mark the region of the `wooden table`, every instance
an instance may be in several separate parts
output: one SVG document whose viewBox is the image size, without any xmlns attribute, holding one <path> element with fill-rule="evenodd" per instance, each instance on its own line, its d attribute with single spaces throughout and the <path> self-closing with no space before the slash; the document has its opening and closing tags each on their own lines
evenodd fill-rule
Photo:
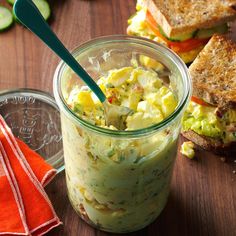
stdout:
<svg viewBox="0 0 236 236">
<path fill-rule="evenodd" d="M 223 163 L 220 158 L 206 152 L 198 151 L 196 159 L 190 160 L 178 154 L 172 182 L 170 198 L 166 207 L 158 219 L 148 227 L 131 235 L 141 236 L 150 235 L 187 235 L 208 235 L 231 236 L 236 235 L 236 175 L 232 173 L 236 168 L 235 158 Z M 128 17 L 135 12 L 135 1 L 129 0 L 52 0 L 51 4 L 53 15 L 49 23 L 62 41 L 71 49 L 83 42 L 92 38 L 103 35 L 125 33 Z M 0 35 L 0 89 L 24 87 L 35 88 L 52 93 L 52 77 L 59 60 L 50 50 L 25 28 L 17 24 L 6 32 Z M 64 172 L 56 177 L 46 190 L 56 210 L 64 225 L 53 230 L 47 235 L 62 236 L 100 236 L 109 234 L 91 228 L 79 218 L 73 210 L 67 199 Z M 0 0 L 0 4 L 8 5 L 4 1 Z"/>
</svg>

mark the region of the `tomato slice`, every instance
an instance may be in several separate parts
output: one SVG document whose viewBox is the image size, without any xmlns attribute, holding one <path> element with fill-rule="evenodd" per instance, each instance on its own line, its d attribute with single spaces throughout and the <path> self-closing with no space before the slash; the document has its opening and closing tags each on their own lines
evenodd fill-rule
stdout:
<svg viewBox="0 0 236 236">
<path fill-rule="evenodd" d="M 208 42 L 209 38 L 205 39 L 201 39 L 195 38 L 188 39 L 184 41 L 178 42 L 174 42 L 169 40 L 164 36 L 161 34 L 158 28 L 158 25 L 153 17 L 149 11 L 147 9 L 146 14 L 146 21 L 147 25 L 153 32 L 156 36 L 160 38 L 166 42 L 169 48 L 176 52 L 187 52 L 192 50 L 202 45 L 204 45 Z"/>
<path fill-rule="evenodd" d="M 173 51 L 178 52 L 187 52 L 199 47 L 206 44 L 209 40 L 209 38 L 205 39 L 192 38 L 181 42 L 172 42 L 172 40 L 169 44 L 169 46 Z"/>
<path fill-rule="evenodd" d="M 212 105 L 208 103 L 197 97 L 193 96 L 191 97 L 191 101 L 192 101 L 200 105 L 205 106 L 212 106 Z"/>
</svg>

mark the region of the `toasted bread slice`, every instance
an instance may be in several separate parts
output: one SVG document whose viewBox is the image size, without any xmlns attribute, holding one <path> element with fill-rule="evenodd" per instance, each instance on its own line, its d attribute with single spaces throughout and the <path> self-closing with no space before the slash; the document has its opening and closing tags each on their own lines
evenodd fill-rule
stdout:
<svg viewBox="0 0 236 236">
<path fill-rule="evenodd" d="M 183 132 L 182 131 L 182 135 L 189 140 L 193 142 L 202 148 L 208 151 L 210 151 L 218 155 L 232 156 L 236 154 L 236 142 L 233 142 L 225 144 L 219 139 L 212 138 L 197 134 L 197 133 L 191 130 Z"/>
<path fill-rule="evenodd" d="M 193 88 L 193 95 L 197 97 L 201 98 L 207 102 L 216 106 L 223 110 L 227 110 L 229 108 L 236 109 L 236 44 L 229 39 L 224 36 L 214 35 L 205 47 L 200 53 L 188 69 L 192 78 Z"/>
<path fill-rule="evenodd" d="M 172 37 L 178 35 L 192 32 L 198 29 L 208 28 L 225 23 L 232 20 L 236 18 L 236 0 L 184 0 L 146 0 L 146 5 L 149 10 L 156 21 L 162 28 L 168 37 Z"/>
</svg>

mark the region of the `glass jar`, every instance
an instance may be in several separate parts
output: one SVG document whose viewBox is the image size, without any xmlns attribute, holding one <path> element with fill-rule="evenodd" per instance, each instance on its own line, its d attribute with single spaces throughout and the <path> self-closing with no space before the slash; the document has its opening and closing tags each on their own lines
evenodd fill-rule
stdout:
<svg viewBox="0 0 236 236">
<path fill-rule="evenodd" d="M 59 63 L 54 76 L 54 94 L 61 113 L 61 118 L 67 188 L 70 201 L 76 212 L 89 224 L 99 229 L 110 232 L 123 233 L 135 231 L 145 227 L 157 218 L 166 204 L 170 188 L 171 178 L 177 150 L 177 142 L 181 124 L 181 118 L 188 102 L 191 92 L 191 83 L 186 66 L 173 52 L 161 45 L 148 40 L 135 37 L 117 35 L 95 39 L 80 46 L 73 51 L 73 55 L 91 76 L 95 80 L 106 74 L 109 70 L 130 66 L 136 67 L 141 66 L 148 69 L 159 71 L 163 74 L 165 82 L 169 84 L 178 99 L 178 105 L 174 112 L 161 122 L 147 128 L 131 131 L 120 131 L 107 129 L 93 125 L 75 114 L 68 106 L 66 101 L 72 89 L 77 85 L 85 85 L 64 62 Z M 167 70 L 169 77 L 164 75 Z"/>
</svg>

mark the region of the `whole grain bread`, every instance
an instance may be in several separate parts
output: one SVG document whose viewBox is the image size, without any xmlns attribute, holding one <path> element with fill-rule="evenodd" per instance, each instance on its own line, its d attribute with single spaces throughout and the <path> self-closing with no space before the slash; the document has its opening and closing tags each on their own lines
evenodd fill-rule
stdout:
<svg viewBox="0 0 236 236">
<path fill-rule="evenodd" d="M 234 157 L 236 153 L 236 142 L 233 142 L 225 144 L 220 139 L 212 138 L 197 134 L 197 133 L 191 130 L 183 132 L 182 131 L 182 135 L 189 140 L 193 142 L 202 148 L 208 151 L 210 151 L 218 155 L 230 156 Z"/>
<path fill-rule="evenodd" d="M 195 30 L 205 28 L 209 28 L 221 24 L 225 23 L 232 20 L 236 18 L 236 0 L 146 0 L 146 5 L 148 9 L 151 13 L 156 21 L 162 28 L 168 37 L 174 36 L 195 31 Z"/>
<path fill-rule="evenodd" d="M 223 110 L 227 110 L 229 108 L 236 109 L 236 44 L 226 37 L 227 36 L 214 35 L 207 44 L 194 61 L 189 68 L 189 71 L 192 78 L 193 90 L 193 95 L 197 97 L 201 98 L 207 102 L 216 106 Z"/>
</svg>

